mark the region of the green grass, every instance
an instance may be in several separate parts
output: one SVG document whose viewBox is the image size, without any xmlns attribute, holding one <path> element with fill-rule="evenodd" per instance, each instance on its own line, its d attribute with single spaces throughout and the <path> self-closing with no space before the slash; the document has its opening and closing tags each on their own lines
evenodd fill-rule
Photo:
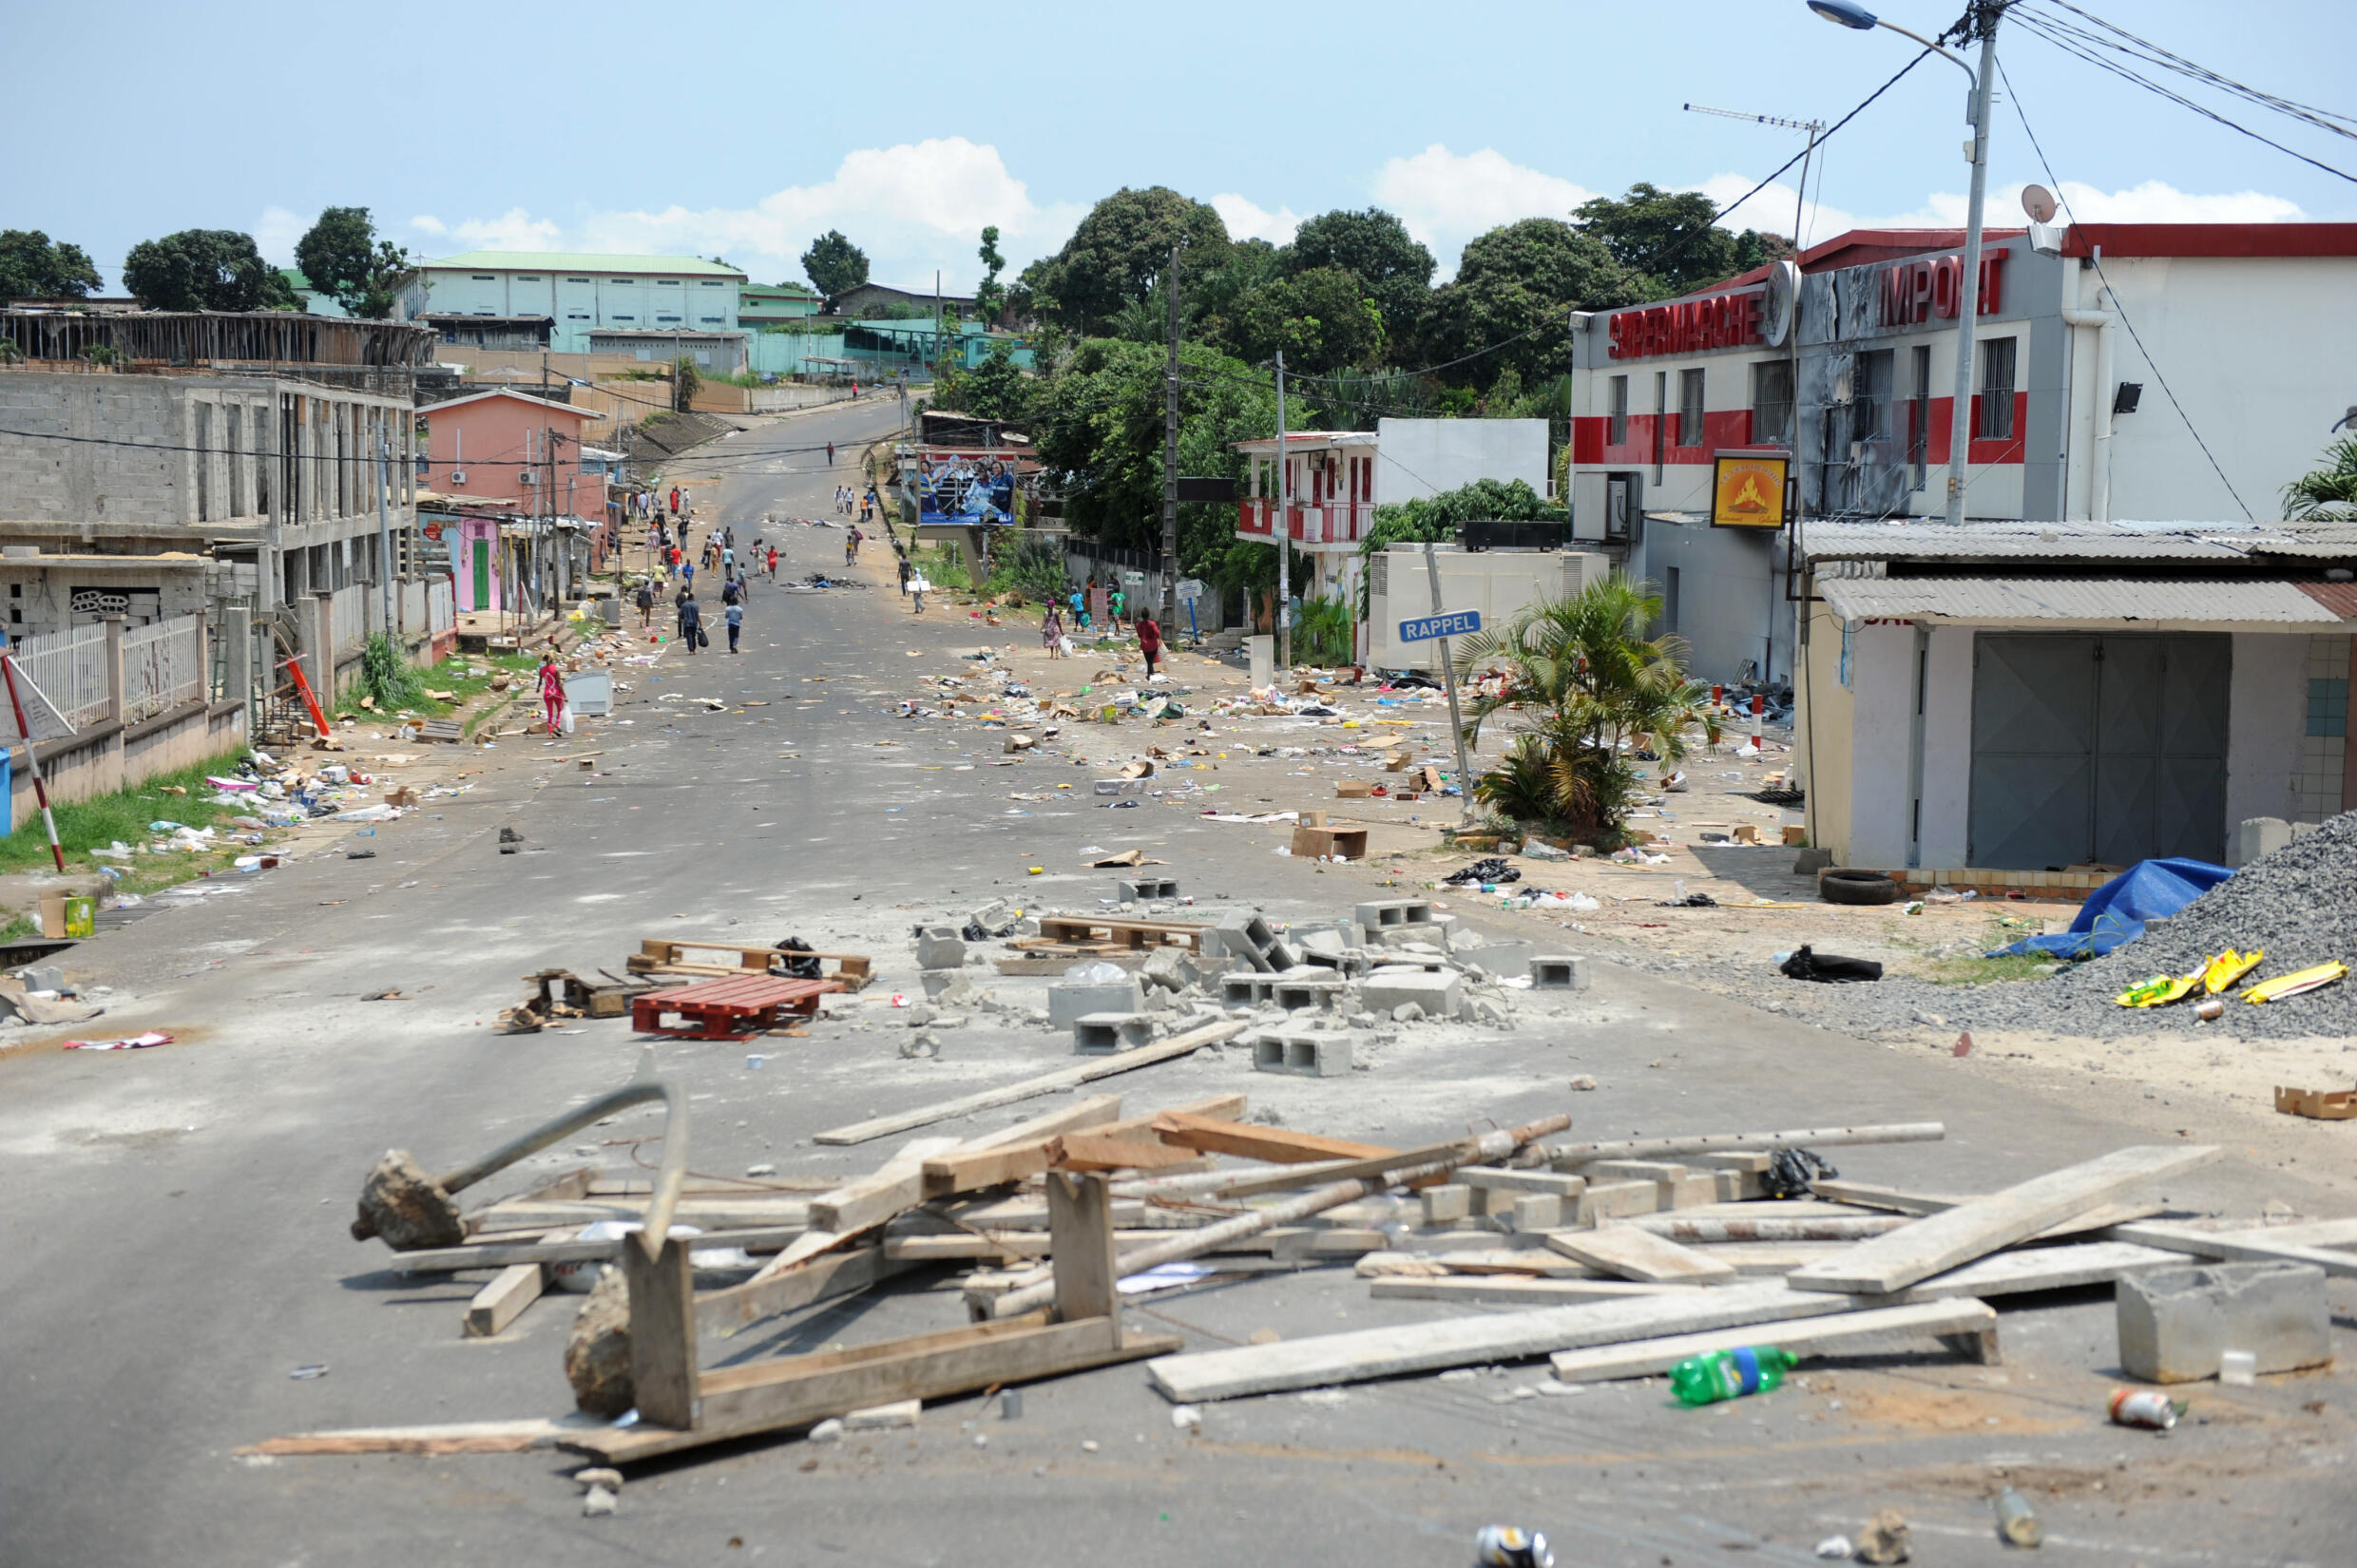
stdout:
<svg viewBox="0 0 2357 1568">
<path fill-rule="evenodd" d="M 417 671 L 421 687 L 453 694 L 450 702 L 426 698 L 406 711 L 428 718 L 447 717 L 489 690 L 494 672 L 505 671 L 527 685 L 538 668 L 538 653 L 499 654 L 454 655 L 438 665 Z M 353 716 L 365 720 L 387 720 L 401 710 L 370 709 L 360 706 L 365 692 L 356 685 L 346 693 L 331 711 L 331 717 Z"/>
<path fill-rule="evenodd" d="M 2058 962 L 2047 955 L 2023 954 L 1996 957 L 1953 957 L 1931 962 L 1920 977 L 1937 985 L 1958 985 L 2035 981 L 2047 977 L 2039 971 Z"/>
<path fill-rule="evenodd" d="M 169 820 L 199 829 L 214 825 L 226 839 L 228 819 L 245 809 L 211 804 L 204 774 L 230 775 L 242 750 L 149 779 L 123 791 L 86 800 L 56 805 L 54 817 L 69 870 L 84 871 L 112 865 L 127 873 L 116 886 L 122 891 L 144 892 L 183 882 L 208 867 L 224 864 L 236 853 L 251 852 L 251 846 L 226 841 L 217 850 L 131 855 L 126 861 L 92 857 L 88 851 L 119 842 L 135 847 L 160 836 L 148 831 L 150 821 Z M 0 873 L 48 870 L 52 865 L 48 838 L 37 813 L 0 841 Z"/>
</svg>

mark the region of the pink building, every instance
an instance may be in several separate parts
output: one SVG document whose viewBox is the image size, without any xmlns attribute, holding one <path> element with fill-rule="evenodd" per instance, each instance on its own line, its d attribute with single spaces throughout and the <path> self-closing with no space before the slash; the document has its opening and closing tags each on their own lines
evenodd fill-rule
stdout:
<svg viewBox="0 0 2357 1568">
<path fill-rule="evenodd" d="M 501 388 L 426 406 L 416 415 L 426 431 L 417 486 L 446 495 L 514 503 L 522 516 L 585 516 L 595 520 L 604 517 L 604 471 L 601 462 L 583 456 L 585 426 L 605 416 Z"/>
</svg>

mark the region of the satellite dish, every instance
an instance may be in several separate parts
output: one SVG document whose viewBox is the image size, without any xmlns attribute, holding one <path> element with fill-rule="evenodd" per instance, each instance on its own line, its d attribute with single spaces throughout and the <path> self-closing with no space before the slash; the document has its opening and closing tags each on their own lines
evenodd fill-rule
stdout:
<svg viewBox="0 0 2357 1568">
<path fill-rule="evenodd" d="M 1799 275 L 1795 264 L 1790 258 L 1780 258 L 1771 265 L 1766 280 L 1763 303 L 1762 335 L 1771 346 L 1782 346 L 1788 341 L 1794 323 Z"/>
<path fill-rule="evenodd" d="M 2052 222 L 2059 210 L 2055 194 L 2041 185 L 2033 183 L 2024 186 L 2021 195 L 2021 203 L 2026 215 L 2035 222 L 2042 224 Z"/>
</svg>

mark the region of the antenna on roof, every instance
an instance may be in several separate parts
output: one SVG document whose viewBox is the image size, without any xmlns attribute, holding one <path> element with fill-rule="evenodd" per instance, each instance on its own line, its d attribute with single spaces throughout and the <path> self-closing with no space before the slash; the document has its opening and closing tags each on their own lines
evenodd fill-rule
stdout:
<svg viewBox="0 0 2357 1568">
<path fill-rule="evenodd" d="M 1805 131 L 1813 135 L 1823 132 L 1824 124 L 1819 121 L 1803 122 L 1785 118 L 1730 110 L 1686 103 L 1680 106 L 1686 111 L 1751 122 L 1777 127 Z"/>
</svg>

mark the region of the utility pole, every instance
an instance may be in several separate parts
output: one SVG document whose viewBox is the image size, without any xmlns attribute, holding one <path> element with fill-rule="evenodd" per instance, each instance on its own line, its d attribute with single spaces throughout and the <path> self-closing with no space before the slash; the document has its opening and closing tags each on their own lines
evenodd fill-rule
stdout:
<svg viewBox="0 0 2357 1568">
<path fill-rule="evenodd" d="M 1175 624 L 1177 616 L 1176 588 L 1178 556 L 1178 449 L 1179 427 L 1178 379 L 1179 375 L 1179 245 L 1174 242 L 1170 251 L 1167 355 L 1165 382 L 1165 431 L 1163 475 L 1160 616 L 1166 625 Z"/>
<path fill-rule="evenodd" d="M 1971 102 L 1971 138 L 1965 147 L 1971 169 L 1966 235 L 1958 291 L 1959 322 L 1946 498 L 1946 523 L 1959 526 L 1964 522 L 1975 337 L 1987 167 L 1991 89 L 1995 69 L 1994 42 L 2003 4 L 1977 0 L 1969 15 L 1981 46 Z"/>
<path fill-rule="evenodd" d="M 1277 491 L 1278 505 L 1274 536 L 1279 556 L 1278 587 L 1276 610 L 1278 647 L 1277 668 L 1280 673 L 1290 668 L 1290 474 L 1286 442 L 1285 372 L 1281 348 L 1275 354 L 1277 430 Z"/>
</svg>

